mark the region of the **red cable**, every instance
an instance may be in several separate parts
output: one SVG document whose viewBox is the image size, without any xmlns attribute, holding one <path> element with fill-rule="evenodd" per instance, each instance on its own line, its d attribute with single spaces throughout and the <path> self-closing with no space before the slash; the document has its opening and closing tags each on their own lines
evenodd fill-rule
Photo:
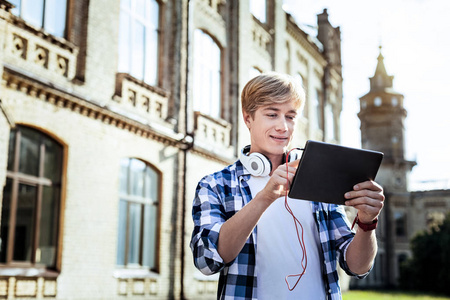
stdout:
<svg viewBox="0 0 450 300">
<path fill-rule="evenodd" d="M 301 223 L 295 216 L 287 201 L 288 196 L 289 182 L 288 178 L 289 174 L 288 169 L 288 158 L 290 153 L 293 149 L 287 153 L 286 158 L 286 169 L 287 179 L 285 197 L 285 207 L 288 212 L 292 216 L 296 230 L 298 240 L 303 253 L 302 255 L 301 264 L 303 270 L 300 274 L 287 275 L 285 278 L 286 283 L 290 291 L 293 291 L 306 271 L 307 264 L 307 260 L 306 247 L 304 240 L 304 231 L 303 227 Z M 294 286 L 291 288 L 287 278 L 291 277 L 298 277 L 298 278 Z M 300 235 L 298 225 L 300 225 L 301 231 L 301 238 Z"/>
</svg>

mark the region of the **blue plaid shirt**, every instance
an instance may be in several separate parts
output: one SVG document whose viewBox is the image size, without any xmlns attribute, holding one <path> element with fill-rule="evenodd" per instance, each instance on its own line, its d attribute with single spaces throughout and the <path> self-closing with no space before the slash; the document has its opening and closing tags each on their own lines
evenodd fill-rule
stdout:
<svg viewBox="0 0 450 300">
<path fill-rule="evenodd" d="M 225 264 L 218 252 L 218 240 L 221 226 L 253 198 L 247 182 L 251 176 L 239 160 L 233 164 L 216 173 L 204 177 L 198 184 L 193 205 L 193 214 L 194 228 L 190 245 L 193 253 L 195 266 L 204 274 L 209 275 L 220 272 L 218 291 L 218 299 L 257 299 L 256 242 L 257 226 L 253 231 L 240 253 L 232 262 Z M 338 260 L 341 267 L 347 274 L 360 278 L 364 278 L 367 274 L 359 276 L 350 271 L 345 260 L 345 252 L 354 235 L 350 228 L 343 207 L 335 205 L 316 202 L 311 202 L 313 214 L 317 224 L 324 260 L 322 271 L 324 277 L 327 299 L 342 299 L 338 278 L 337 265 Z"/>
</svg>

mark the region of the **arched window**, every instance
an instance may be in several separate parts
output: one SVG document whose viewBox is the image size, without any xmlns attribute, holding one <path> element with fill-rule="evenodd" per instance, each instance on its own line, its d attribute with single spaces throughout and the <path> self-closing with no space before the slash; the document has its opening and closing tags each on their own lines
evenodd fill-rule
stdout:
<svg viewBox="0 0 450 300">
<path fill-rule="evenodd" d="M 159 31 L 159 3 L 155 0 L 122 0 L 120 7 L 119 44 L 119 72 L 128 73 L 134 77 L 151 85 L 157 85 L 158 63 Z"/>
<path fill-rule="evenodd" d="M 306 118 L 308 117 L 308 97 L 307 88 L 307 84 L 305 81 L 303 76 L 298 72 L 294 74 L 294 76 L 296 80 L 300 83 L 303 88 L 305 92 L 305 102 L 303 108 L 301 112 L 301 115 Z"/>
<path fill-rule="evenodd" d="M 10 133 L 6 184 L 3 193 L 1 227 L 1 237 L 0 264 L 10 265 L 19 263 L 25 266 L 43 265 L 49 268 L 55 268 L 56 266 L 59 225 L 63 148 L 60 144 L 48 136 L 34 129 L 22 126 L 18 126 Z"/>
<path fill-rule="evenodd" d="M 336 138 L 335 129 L 335 119 L 333 111 L 333 108 L 331 104 L 327 104 L 325 107 L 325 111 L 326 131 L 325 131 L 327 139 L 329 140 L 333 140 Z"/>
<path fill-rule="evenodd" d="M 398 237 L 406 237 L 407 233 L 407 229 L 406 231 L 407 225 L 406 220 L 406 216 L 405 212 L 400 211 L 396 211 L 394 214 L 396 235 Z"/>
<path fill-rule="evenodd" d="M 42 28 L 50 34 L 60 37 L 65 37 L 66 29 L 67 1 L 60 0 L 56 1 L 34 0 L 9 0 L 16 7 L 10 11 L 15 15 L 19 16 L 32 25 Z"/>
<path fill-rule="evenodd" d="M 193 99 L 194 111 L 198 111 L 215 118 L 221 118 L 221 52 L 219 47 L 212 37 L 200 29 L 196 29 L 194 35 L 194 58 L 193 77 Z"/>
<path fill-rule="evenodd" d="M 158 172 L 145 162 L 134 158 L 126 158 L 121 160 L 119 200 L 119 218 L 117 256 L 117 265 L 128 267 L 140 267 L 153 270 L 157 270 L 157 236 L 158 210 L 160 191 L 160 176 Z"/>
<path fill-rule="evenodd" d="M 313 126 L 317 129 L 323 130 L 323 104 L 320 91 L 316 89 L 312 96 L 313 96 L 312 101 L 312 105 L 315 111 L 313 117 L 315 118 L 313 121 Z"/>
</svg>

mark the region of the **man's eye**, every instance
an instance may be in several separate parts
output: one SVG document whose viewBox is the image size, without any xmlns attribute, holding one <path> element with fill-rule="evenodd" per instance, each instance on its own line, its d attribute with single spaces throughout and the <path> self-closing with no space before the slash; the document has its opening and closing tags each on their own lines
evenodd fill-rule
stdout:
<svg viewBox="0 0 450 300">
<path fill-rule="evenodd" d="M 275 114 L 268 114 L 267 116 L 271 118 L 278 116 Z"/>
<path fill-rule="evenodd" d="M 291 120 L 295 120 L 297 118 L 294 116 L 286 116 L 287 119 Z"/>
</svg>

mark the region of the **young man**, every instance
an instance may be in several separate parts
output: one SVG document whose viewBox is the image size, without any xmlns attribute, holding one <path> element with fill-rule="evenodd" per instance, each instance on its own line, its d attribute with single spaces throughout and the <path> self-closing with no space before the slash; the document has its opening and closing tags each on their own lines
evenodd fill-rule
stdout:
<svg viewBox="0 0 450 300">
<path fill-rule="evenodd" d="M 198 184 L 193 205 L 194 229 L 191 242 L 195 265 L 204 274 L 220 273 L 217 299 L 341 299 L 337 270 L 337 262 L 349 274 L 361 278 L 367 275 L 372 266 L 377 249 L 374 227 L 384 201 L 383 189 L 372 180 L 355 185 L 354 190 L 345 194 L 346 204 L 357 209 L 359 226 L 355 234 L 350 228 L 343 207 L 337 205 L 291 199 L 287 199 L 294 215 L 300 222 L 301 226 L 295 223 L 285 207 L 285 197 L 287 182 L 291 183 L 299 161 L 293 161 L 285 164 L 285 156 L 292 138 L 297 116 L 305 100 L 304 90 L 291 76 L 274 73 L 260 75 L 249 81 L 241 94 L 243 117 L 251 136 L 251 147 L 242 151 L 241 159 L 220 171 L 204 177 Z M 262 157 L 263 164 L 259 166 L 270 170 L 266 174 L 254 173 L 258 168 L 257 163 L 248 161 L 251 155 Z"/>
</svg>

